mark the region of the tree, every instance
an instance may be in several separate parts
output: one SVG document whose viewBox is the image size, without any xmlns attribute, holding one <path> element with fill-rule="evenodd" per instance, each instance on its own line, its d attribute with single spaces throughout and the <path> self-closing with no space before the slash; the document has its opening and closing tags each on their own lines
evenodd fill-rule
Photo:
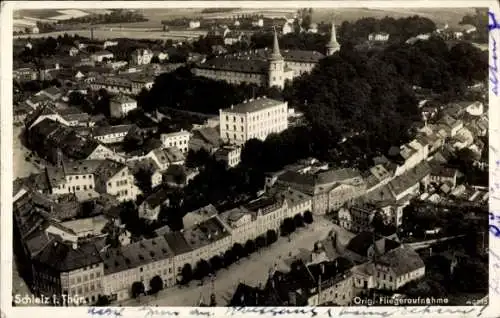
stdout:
<svg viewBox="0 0 500 318">
<path fill-rule="evenodd" d="M 235 243 L 232 248 L 234 254 L 236 259 L 237 260 L 243 257 L 244 257 L 244 251 L 245 253 L 243 246 L 239 243 Z"/>
<path fill-rule="evenodd" d="M 217 255 L 216 255 L 212 257 L 209 262 L 210 262 L 210 267 L 211 267 L 213 271 L 217 271 L 223 267 L 223 260 L 221 256 Z"/>
<path fill-rule="evenodd" d="M 232 249 L 228 249 L 224 254 L 223 259 L 223 264 L 224 268 L 226 268 L 232 264 L 233 264 L 236 258 Z"/>
<path fill-rule="evenodd" d="M 163 289 L 163 281 L 161 277 L 157 275 L 156 275 L 150 279 L 150 291 L 152 294 L 156 294 L 161 290 Z"/>
<path fill-rule="evenodd" d="M 313 221 L 313 216 L 311 212 L 312 211 L 307 211 L 305 212 L 304 213 L 304 222 L 307 224 L 311 224 Z"/>
<path fill-rule="evenodd" d="M 292 218 L 285 218 L 282 225 L 283 225 L 282 232 L 284 235 L 288 235 L 292 233 L 296 230 L 296 227 L 294 222 Z"/>
<path fill-rule="evenodd" d="M 250 239 L 245 244 L 244 248 L 247 255 L 249 255 L 255 252 L 256 250 L 256 245 L 254 241 Z"/>
<path fill-rule="evenodd" d="M 187 263 L 183 266 L 183 267 L 181 271 L 182 281 L 181 279 L 181 284 L 188 284 L 193 278 L 193 272 L 191 264 Z"/>
<path fill-rule="evenodd" d="M 203 279 L 206 276 L 211 273 L 211 269 L 212 270 L 208 261 L 202 259 L 198 261 L 194 271 L 194 277 L 199 280 Z"/>
<path fill-rule="evenodd" d="M 266 237 L 262 235 L 256 238 L 256 246 L 258 249 L 262 248 L 266 246 Z"/>
<path fill-rule="evenodd" d="M 132 284 L 132 297 L 135 298 L 139 297 L 142 294 L 144 294 L 145 290 L 144 284 L 142 282 L 138 281 L 137 281 Z"/>
<path fill-rule="evenodd" d="M 296 214 L 293 219 L 294 221 L 295 226 L 296 228 L 303 227 L 304 227 L 304 221 L 302 216 L 299 212 L 299 214 Z"/>
<path fill-rule="evenodd" d="M 108 306 L 110 305 L 110 301 L 108 297 L 104 295 L 98 295 L 97 300 L 95 304 L 95 306 Z"/>
<path fill-rule="evenodd" d="M 278 237 L 277 238 L 277 234 L 275 230 L 270 229 L 270 230 L 267 231 L 267 242 L 269 245 L 272 244 L 277 241 Z"/>
<path fill-rule="evenodd" d="M 154 173 L 152 168 L 150 167 L 142 167 L 138 169 L 134 175 L 136 181 L 138 186 L 141 190 L 146 196 L 152 192 L 152 177 Z"/>
</svg>

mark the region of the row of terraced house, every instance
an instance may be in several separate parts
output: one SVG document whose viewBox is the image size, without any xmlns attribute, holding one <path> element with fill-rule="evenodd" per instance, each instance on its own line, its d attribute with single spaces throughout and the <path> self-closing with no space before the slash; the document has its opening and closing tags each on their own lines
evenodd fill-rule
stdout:
<svg viewBox="0 0 500 318">
<path fill-rule="evenodd" d="M 34 198 L 38 193 L 33 194 L 28 191 L 19 191 L 14 198 L 14 216 L 16 232 L 22 243 L 26 264 L 30 264 L 29 273 L 32 277 L 34 291 L 39 294 L 49 295 L 58 294 L 78 295 L 87 299 L 88 303 L 96 302 L 100 295 L 106 295 L 112 300 L 120 301 L 131 297 L 132 286 L 133 282 L 142 282 L 147 290 L 151 277 L 161 276 L 165 288 L 174 286 L 180 280 L 182 269 L 187 263 L 194 267 L 201 258 L 207 260 L 216 255 L 222 255 L 236 243 L 243 243 L 250 239 L 254 239 L 270 230 L 278 232 L 283 219 L 312 210 L 312 200 L 310 196 L 294 190 L 288 189 L 265 195 L 245 205 L 220 213 L 211 205 L 189 213 L 183 218 L 184 230 L 160 233 L 155 238 L 143 240 L 116 248 L 112 248 L 105 244 L 102 235 L 82 237 L 60 222 Z"/>
</svg>

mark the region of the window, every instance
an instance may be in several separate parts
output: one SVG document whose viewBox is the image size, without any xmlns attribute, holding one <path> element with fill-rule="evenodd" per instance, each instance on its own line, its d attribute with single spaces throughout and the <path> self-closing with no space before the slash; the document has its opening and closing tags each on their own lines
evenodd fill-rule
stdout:
<svg viewBox="0 0 500 318">
<path fill-rule="evenodd" d="M 230 125 L 226 124 L 226 130 L 229 130 L 229 126 Z"/>
<path fill-rule="evenodd" d="M 79 178 L 79 176 L 75 176 L 75 180 L 78 180 Z"/>
</svg>

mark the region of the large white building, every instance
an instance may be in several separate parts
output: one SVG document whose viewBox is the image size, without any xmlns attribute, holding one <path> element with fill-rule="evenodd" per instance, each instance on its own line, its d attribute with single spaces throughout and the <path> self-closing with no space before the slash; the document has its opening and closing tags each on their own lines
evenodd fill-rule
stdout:
<svg viewBox="0 0 500 318">
<path fill-rule="evenodd" d="M 220 136 L 224 141 L 235 144 L 243 144 L 248 140 L 254 138 L 264 140 L 270 133 L 280 133 L 288 128 L 288 106 L 287 102 L 270 99 L 264 96 L 264 97 L 250 100 L 226 109 L 219 110 L 220 126 Z"/>
</svg>

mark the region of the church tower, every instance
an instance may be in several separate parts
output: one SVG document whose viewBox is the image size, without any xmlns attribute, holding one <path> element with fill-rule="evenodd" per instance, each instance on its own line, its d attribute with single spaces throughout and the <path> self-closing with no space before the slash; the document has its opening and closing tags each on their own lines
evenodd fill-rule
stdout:
<svg viewBox="0 0 500 318">
<path fill-rule="evenodd" d="M 284 75 L 284 60 L 280 52 L 277 34 L 275 28 L 274 30 L 273 50 L 269 60 L 268 81 L 269 87 L 276 86 L 283 90 L 284 87 L 285 80 Z"/>
<path fill-rule="evenodd" d="M 335 25 L 333 21 L 332 21 L 330 37 L 330 41 L 329 42 L 326 46 L 326 55 L 329 56 L 333 55 L 336 52 L 340 50 L 340 45 L 337 41 L 336 34 Z"/>
</svg>

